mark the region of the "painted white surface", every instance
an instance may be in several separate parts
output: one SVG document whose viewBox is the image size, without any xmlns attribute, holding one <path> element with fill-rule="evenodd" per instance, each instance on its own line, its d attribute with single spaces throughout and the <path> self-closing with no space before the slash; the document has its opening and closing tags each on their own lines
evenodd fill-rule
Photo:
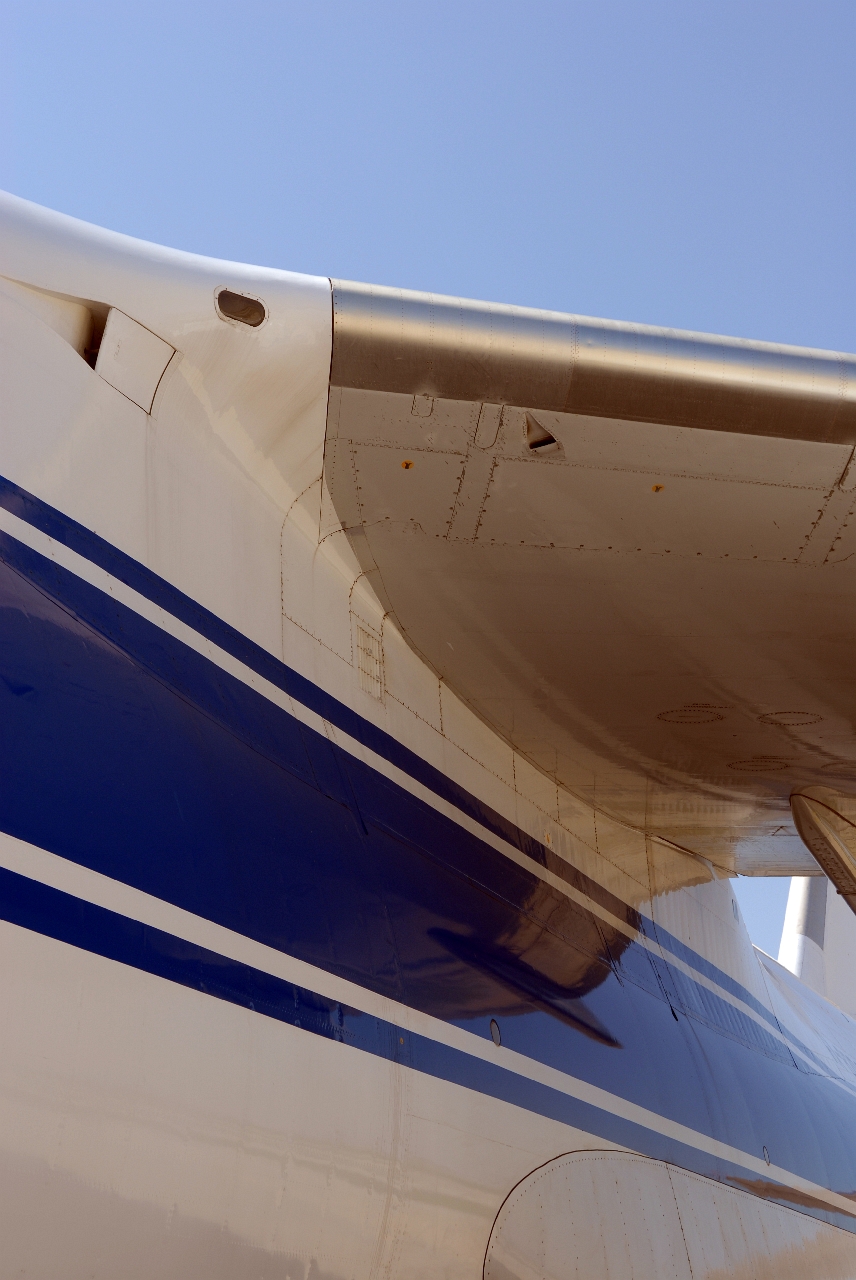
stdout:
<svg viewBox="0 0 856 1280">
<path fill-rule="evenodd" d="M 115 307 L 108 314 L 95 368 L 97 374 L 146 412 L 150 412 L 158 385 L 174 352 L 174 348 Z"/>
<path fill-rule="evenodd" d="M 828 883 L 824 960 L 827 998 L 850 1016 L 856 1019 L 856 916 L 831 883 Z"/>
<path fill-rule="evenodd" d="M 573 1152 L 533 1172 L 514 1189 L 500 1211 L 491 1236 L 484 1272 L 485 1280 L 701 1280 L 739 1277 L 748 1280 L 792 1280 L 810 1276 L 814 1280 L 843 1280 L 856 1274 L 856 1241 L 848 1233 L 669 1165 L 625 1152 Z"/>
<path fill-rule="evenodd" d="M 79 354 L 83 355 L 93 327 L 93 314 L 85 304 L 33 289 L 10 279 L 0 278 L 0 291 L 51 328 Z"/>
<path fill-rule="evenodd" d="M 272 1276 L 342 1275 L 477 1276 L 491 1222 L 509 1186 L 558 1149 L 588 1141 L 585 1134 L 514 1108 L 10 925 L 0 923 L 0 1016 L 4 1030 L 0 1106 L 0 1237 L 3 1241 L 1 1274 L 68 1280 L 122 1276 L 171 1280 Z"/>
<path fill-rule="evenodd" d="M 326 506 L 322 478 L 330 352 L 330 290 L 326 280 L 203 259 L 135 242 L 0 196 L 0 391 L 0 472 L 123 549 L 461 783 L 486 803 L 735 977 L 838 1069 L 841 1089 L 855 1084 L 850 1020 L 780 974 L 762 972 L 731 906 L 729 885 L 708 863 L 604 814 L 552 780 L 490 729 L 405 643 Z M 512 1187 L 545 1162 L 594 1142 L 588 1134 L 305 1033 L 4 923 L 0 928 L 0 1234 L 5 1272 L 62 1280 L 144 1277 L 479 1276 L 493 1219 Z M 574 1078 L 369 993 L 45 852 L 0 839 L 0 864 L 383 1016 L 707 1151 L 842 1206 L 830 1193 Z M 520 853 L 116 580 L 3 510 L 0 526 L 142 614 L 489 843 L 514 862 Z M 145 412 L 156 360 L 137 402 L 90 369 L 80 355 L 92 306 L 120 314 L 175 352 Z M 269 318 L 258 332 L 220 320 L 213 299 L 226 286 L 263 298 Z M 382 639 L 382 696 L 361 687 L 353 642 L 358 624 Z M 676 955 L 671 961 L 754 1019 L 760 1015 Z M 545 868 L 541 877 L 574 901 L 576 890 Z M 603 923 L 627 930 L 605 907 Z M 440 421 L 441 405 L 422 424 Z"/>
</svg>

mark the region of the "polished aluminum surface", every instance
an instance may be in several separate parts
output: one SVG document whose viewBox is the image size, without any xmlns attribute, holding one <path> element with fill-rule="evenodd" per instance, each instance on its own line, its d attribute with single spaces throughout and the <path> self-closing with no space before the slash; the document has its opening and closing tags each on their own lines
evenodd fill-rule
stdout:
<svg viewBox="0 0 856 1280">
<path fill-rule="evenodd" d="M 611 418 L 805 440 L 856 444 L 856 356 L 556 313 L 333 280 L 334 331 L 331 382 L 339 387 L 417 394 Z"/>
</svg>

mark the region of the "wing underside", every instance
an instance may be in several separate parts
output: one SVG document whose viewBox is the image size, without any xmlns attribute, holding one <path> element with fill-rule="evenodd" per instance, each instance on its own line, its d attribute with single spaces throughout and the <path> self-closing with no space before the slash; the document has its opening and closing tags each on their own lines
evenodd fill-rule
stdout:
<svg viewBox="0 0 856 1280">
<path fill-rule="evenodd" d="M 856 637 L 856 470 L 849 466 L 856 437 L 856 358 L 486 305 L 334 282 L 334 347 L 326 446 L 324 532 L 344 528 L 366 574 L 406 640 L 469 705 L 545 774 L 616 817 L 733 870 L 756 874 L 818 873 L 792 822 L 790 796 L 813 786 L 843 793 L 856 789 L 856 698 L 851 657 Z"/>
</svg>

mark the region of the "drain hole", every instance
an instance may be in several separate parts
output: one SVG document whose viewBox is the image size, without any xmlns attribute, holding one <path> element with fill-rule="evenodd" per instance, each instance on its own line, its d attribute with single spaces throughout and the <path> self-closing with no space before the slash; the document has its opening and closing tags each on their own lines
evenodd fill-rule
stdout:
<svg viewBox="0 0 856 1280">
<path fill-rule="evenodd" d="M 531 415 L 526 413 L 526 441 L 530 451 L 542 453 L 555 451 L 559 449 L 559 444 L 555 437 Z"/>
<path fill-rule="evenodd" d="M 260 326 L 266 317 L 265 306 L 257 299 L 239 294 L 223 289 L 217 296 L 217 304 L 222 316 L 253 327 Z"/>
</svg>

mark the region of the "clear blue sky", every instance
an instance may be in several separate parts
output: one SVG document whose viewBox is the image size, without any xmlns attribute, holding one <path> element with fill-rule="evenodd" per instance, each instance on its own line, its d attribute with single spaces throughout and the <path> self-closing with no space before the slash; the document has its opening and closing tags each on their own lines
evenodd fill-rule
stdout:
<svg viewBox="0 0 856 1280">
<path fill-rule="evenodd" d="M 607 316 L 856 351 L 856 6 L 850 1 L 640 0 L 406 3 L 118 2 L 0 0 L 0 186 L 46 205 L 133 235 L 200 252 L 312 272 Z M 745 913 L 758 944 L 775 952 L 784 904 L 780 885 L 741 887 Z"/>
</svg>

